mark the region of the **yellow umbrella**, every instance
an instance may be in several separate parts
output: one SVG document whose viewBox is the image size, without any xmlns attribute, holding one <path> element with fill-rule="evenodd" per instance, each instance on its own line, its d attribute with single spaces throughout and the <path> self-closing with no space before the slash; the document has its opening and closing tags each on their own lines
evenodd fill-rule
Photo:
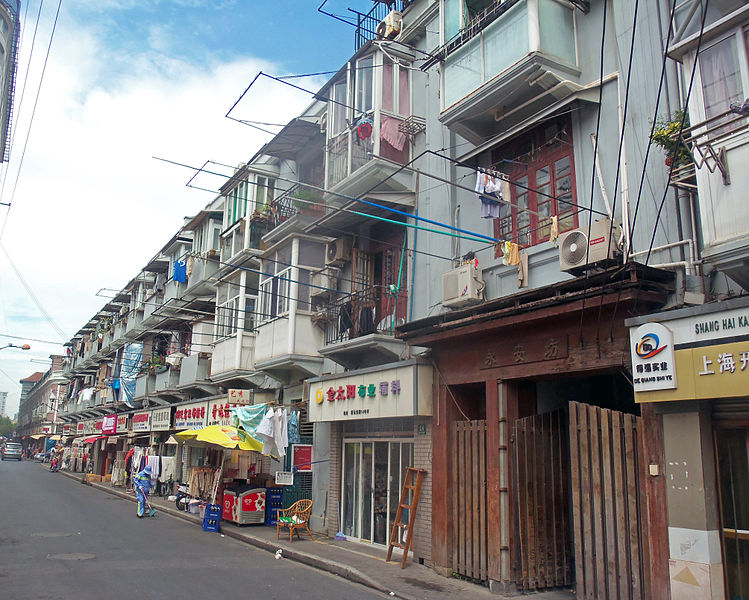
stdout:
<svg viewBox="0 0 749 600">
<path fill-rule="evenodd" d="M 174 437 L 185 442 L 191 446 L 196 446 L 200 447 L 208 445 L 215 445 L 230 449 L 262 451 L 263 444 L 249 436 L 245 431 L 229 426 L 212 425 L 204 428 L 187 430 L 175 434 Z"/>
</svg>

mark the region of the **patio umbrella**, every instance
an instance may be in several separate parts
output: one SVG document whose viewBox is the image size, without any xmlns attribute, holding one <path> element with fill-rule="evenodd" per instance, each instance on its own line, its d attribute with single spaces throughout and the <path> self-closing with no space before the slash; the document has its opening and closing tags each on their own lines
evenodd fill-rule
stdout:
<svg viewBox="0 0 749 600">
<path fill-rule="evenodd" d="M 177 439 L 184 441 L 187 445 L 192 446 L 204 447 L 210 445 L 219 446 L 229 449 L 249 450 L 262 451 L 262 443 L 249 436 L 246 432 L 230 426 L 213 425 L 204 428 L 187 430 L 174 434 Z"/>
</svg>

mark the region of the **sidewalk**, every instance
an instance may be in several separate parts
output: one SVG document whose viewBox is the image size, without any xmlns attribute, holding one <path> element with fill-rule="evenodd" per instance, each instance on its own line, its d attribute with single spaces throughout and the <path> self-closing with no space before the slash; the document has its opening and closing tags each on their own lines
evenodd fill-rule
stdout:
<svg viewBox="0 0 749 600">
<path fill-rule="evenodd" d="M 405 569 L 400 569 L 401 551 L 396 548 L 390 562 L 385 561 L 386 549 L 356 542 L 340 541 L 316 533 L 314 542 L 303 532 L 300 539 L 290 543 L 287 535 L 276 540 L 276 528 L 263 525 L 250 525 L 240 527 L 223 520 L 220 533 L 272 553 L 280 549 L 285 560 L 293 560 L 335 574 L 352 581 L 405 600 L 452 600 L 456 597 L 495 600 L 507 597 L 491 592 L 487 588 L 455 578 L 444 577 L 427 567 L 409 561 Z M 150 500 L 157 512 L 192 522 L 197 526 L 203 526 L 199 516 L 177 510 L 175 504 L 163 498 L 155 497 Z M 538 600 L 574 600 L 574 594 L 568 591 L 554 591 L 518 596 Z M 110 494 L 135 501 L 134 495 L 126 493 L 122 488 L 113 488 L 110 484 L 86 483 L 92 487 Z M 82 474 L 59 471 L 64 475 L 80 482 Z M 217 535 L 207 531 L 204 535 Z"/>
</svg>

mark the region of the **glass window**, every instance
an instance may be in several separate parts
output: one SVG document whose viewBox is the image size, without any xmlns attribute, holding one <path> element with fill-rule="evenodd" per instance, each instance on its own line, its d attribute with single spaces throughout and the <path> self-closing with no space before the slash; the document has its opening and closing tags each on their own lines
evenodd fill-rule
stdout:
<svg viewBox="0 0 749 600">
<path fill-rule="evenodd" d="M 346 81 L 336 83 L 332 87 L 332 92 L 331 97 L 333 101 L 331 104 L 332 117 L 330 127 L 331 138 L 332 137 L 346 130 L 347 126 L 346 120 L 348 112 L 347 107 Z"/>
<path fill-rule="evenodd" d="M 291 267 L 278 274 L 278 278 L 276 297 L 276 307 L 277 305 L 276 315 L 282 315 L 288 313 L 289 309 L 290 291 L 290 287 Z"/>
<path fill-rule="evenodd" d="M 255 329 L 257 320 L 256 317 L 257 297 L 248 295 L 245 298 L 244 323 L 244 331 L 252 331 Z"/>
<path fill-rule="evenodd" d="M 383 56 L 382 81 L 382 110 L 392 112 L 394 105 L 394 64 L 387 56 Z"/>
<path fill-rule="evenodd" d="M 571 64 L 576 64 L 576 53 L 574 31 L 574 13 L 572 7 L 564 5 L 557 0 L 539 0 L 539 21 L 541 46 L 543 51 L 558 57 Z"/>
<path fill-rule="evenodd" d="M 707 119 L 728 111 L 732 102 L 738 102 L 744 100 L 739 66 L 736 36 L 731 36 L 701 51 L 699 57 L 699 64 L 702 83 L 703 100 L 705 109 L 705 115 Z"/>
<path fill-rule="evenodd" d="M 461 20 L 462 0 L 444 0 L 444 40 L 448 41 L 458 33 L 461 27 Z"/>
<path fill-rule="evenodd" d="M 256 182 L 256 198 L 255 205 L 252 210 L 256 209 L 262 211 L 266 210 L 274 199 L 276 180 L 273 178 L 258 176 Z"/>
<path fill-rule="evenodd" d="M 374 61 L 373 56 L 369 56 L 358 61 L 355 73 L 355 79 L 357 83 L 356 90 L 356 107 L 358 112 L 368 112 L 372 110 L 373 106 L 373 71 Z"/>
</svg>

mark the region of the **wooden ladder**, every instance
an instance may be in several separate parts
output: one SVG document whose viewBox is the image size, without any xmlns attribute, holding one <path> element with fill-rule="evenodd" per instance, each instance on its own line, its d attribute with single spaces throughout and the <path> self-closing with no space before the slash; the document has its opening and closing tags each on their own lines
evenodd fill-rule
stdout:
<svg viewBox="0 0 749 600">
<path fill-rule="evenodd" d="M 396 515 L 391 532 L 386 561 L 390 561 L 394 546 L 403 549 L 403 556 L 401 564 L 401 569 L 405 568 L 410 547 L 412 542 L 413 532 L 413 527 L 420 495 L 420 490 L 426 471 L 422 469 L 417 469 L 412 467 L 408 467 L 406 473 L 399 503 Z M 403 509 L 409 510 L 409 523 L 402 523 Z M 401 538 L 400 529 L 405 529 L 406 533 L 406 539 L 405 544 L 398 542 Z M 412 504 L 407 504 L 409 495 L 412 490 L 413 494 Z"/>
</svg>

